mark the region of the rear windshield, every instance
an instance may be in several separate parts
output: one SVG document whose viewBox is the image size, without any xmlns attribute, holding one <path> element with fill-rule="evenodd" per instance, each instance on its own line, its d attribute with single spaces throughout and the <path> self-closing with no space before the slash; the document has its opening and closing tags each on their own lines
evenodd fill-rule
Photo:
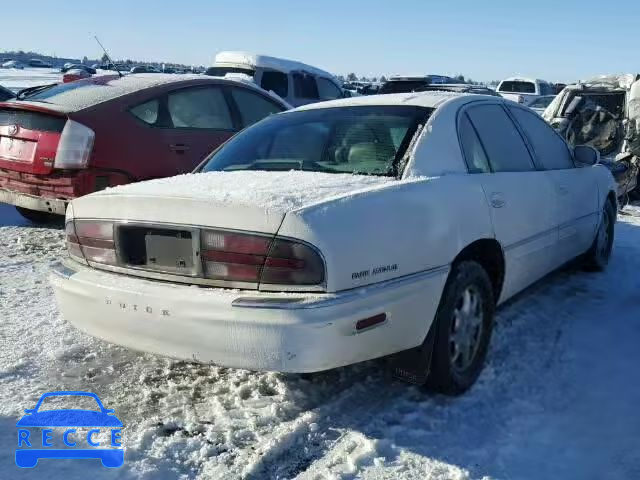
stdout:
<svg viewBox="0 0 640 480">
<path fill-rule="evenodd" d="M 223 77 L 229 73 L 239 73 L 248 75 L 253 77 L 256 71 L 249 68 L 233 67 L 210 67 L 206 69 L 205 74 L 210 76 L 214 76 Z"/>
<path fill-rule="evenodd" d="M 498 91 L 502 92 L 511 93 L 535 93 L 535 83 L 531 82 L 523 81 L 503 81 L 499 87 Z"/>
<path fill-rule="evenodd" d="M 201 171 L 213 171 L 257 170 L 276 171 L 303 170 L 330 173 L 348 173 L 383 176 L 400 176 L 404 167 L 402 158 L 418 127 L 427 121 L 433 109 L 403 106 L 361 106 L 351 107 L 304 110 L 271 116 L 237 135 L 209 157 Z"/>
<path fill-rule="evenodd" d="M 408 93 L 413 92 L 422 88 L 430 84 L 428 80 L 403 80 L 401 81 L 390 81 L 383 84 L 378 93 L 382 94 L 401 93 Z"/>
</svg>

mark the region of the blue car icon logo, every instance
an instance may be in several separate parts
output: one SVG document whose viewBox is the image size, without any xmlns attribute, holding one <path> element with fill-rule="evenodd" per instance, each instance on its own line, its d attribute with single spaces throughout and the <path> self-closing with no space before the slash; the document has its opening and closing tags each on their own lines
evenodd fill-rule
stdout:
<svg viewBox="0 0 640 480">
<path fill-rule="evenodd" d="M 15 424 L 18 428 L 18 448 L 15 453 L 16 466 L 23 468 L 34 468 L 40 458 L 70 459 L 100 459 L 104 467 L 115 468 L 122 466 L 124 461 L 124 453 L 120 441 L 123 424 L 114 414 L 114 410 L 105 408 L 97 395 L 91 392 L 75 391 L 60 391 L 44 393 L 33 409 L 25 409 L 25 415 Z M 66 396 L 89 397 L 94 399 L 100 410 L 74 409 L 60 409 L 39 411 L 44 400 L 49 397 L 68 397 Z M 109 442 L 98 441 L 96 437 L 101 432 L 100 428 L 109 430 Z M 89 428 L 86 434 L 78 432 L 78 428 L 83 430 Z M 31 427 L 41 427 L 41 431 L 30 430 Z M 54 430 L 65 430 L 54 436 Z"/>
</svg>

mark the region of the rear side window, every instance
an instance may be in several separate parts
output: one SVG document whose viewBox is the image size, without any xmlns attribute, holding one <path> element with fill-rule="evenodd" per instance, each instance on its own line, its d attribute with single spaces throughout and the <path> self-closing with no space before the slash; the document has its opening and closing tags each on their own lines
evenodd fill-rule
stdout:
<svg viewBox="0 0 640 480">
<path fill-rule="evenodd" d="M 573 161 L 567 145 L 557 133 L 537 115 L 523 109 L 510 107 L 511 111 L 522 128 L 538 159 L 546 170 L 568 169 L 574 167 Z"/>
<path fill-rule="evenodd" d="M 264 71 L 262 75 L 261 83 L 261 87 L 265 90 L 272 91 L 282 98 L 287 97 L 288 93 L 288 77 L 285 73 L 277 71 Z"/>
<path fill-rule="evenodd" d="M 223 93 L 219 87 L 206 87 L 185 89 L 173 92 L 168 95 L 168 112 L 174 128 L 212 129 L 233 130 L 233 124 L 229 108 Z"/>
<path fill-rule="evenodd" d="M 526 146 L 520 134 L 512 121 L 502 107 L 496 104 L 489 104 L 468 108 L 467 113 L 481 141 L 494 172 L 518 172 L 534 170 L 534 166 Z"/>
<path fill-rule="evenodd" d="M 323 78 L 317 78 L 316 80 L 320 99 L 324 100 L 328 100 L 342 98 L 342 92 L 334 83 L 327 79 Z"/>
<path fill-rule="evenodd" d="M 283 111 L 283 108 L 257 94 L 241 88 L 231 88 L 232 96 L 238 108 L 241 118 L 243 128 L 244 128 L 257 122 L 271 114 Z"/>
<path fill-rule="evenodd" d="M 503 81 L 500 86 L 498 91 L 502 92 L 511 93 L 535 93 L 535 85 L 533 82 L 521 81 Z"/>
<path fill-rule="evenodd" d="M 294 86 L 294 90 L 295 96 L 299 98 L 310 99 L 319 99 L 319 94 L 318 89 L 315 78 L 311 75 L 304 73 L 294 73 L 293 76 Z"/>
<path fill-rule="evenodd" d="M 159 104 L 161 103 L 156 99 L 151 100 L 136 106 L 130 109 L 130 113 L 140 120 L 147 124 L 152 125 L 156 125 L 158 120 Z"/>
<path fill-rule="evenodd" d="M 458 129 L 462 150 L 470 173 L 486 173 L 490 172 L 489 163 L 482 145 L 473 127 L 466 114 L 463 113 L 460 118 Z"/>
</svg>

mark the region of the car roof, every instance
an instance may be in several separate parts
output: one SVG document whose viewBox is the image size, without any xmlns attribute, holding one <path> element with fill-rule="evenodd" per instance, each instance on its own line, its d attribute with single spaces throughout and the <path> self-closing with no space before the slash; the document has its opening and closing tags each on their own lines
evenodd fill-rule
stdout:
<svg viewBox="0 0 640 480">
<path fill-rule="evenodd" d="M 513 77 L 510 77 L 505 79 L 500 82 L 513 81 L 527 82 L 534 83 L 551 83 L 545 80 L 526 77 L 516 76 Z"/>
<path fill-rule="evenodd" d="M 224 51 L 218 53 L 215 57 L 214 66 L 227 65 L 231 64 L 236 65 L 243 65 L 276 70 L 288 73 L 295 71 L 305 71 L 314 75 L 335 78 L 333 74 L 313 66 L 301 62 L 263 55 L 239 51 Z"/>
<path fill-rule="evenodd" d="M 273 98 L 285 105 L 282 99 L 269 93 L 252 83 L 229 78 L 206 76 L 194 74 L 181 75 L 156 73 L 125 75 L 121 77 L 116 74 L 100 75 L 80 80 L 67 84 L 60 84 L 60 86 L 68 85 L 72 87 L 52 97 L 46 99 L 48 103 L 26 100 L 11 100 L 10 103 L 19 104 L 35 105 L 63 113 L 68 113 L 85 109 L 142 90 L 170 84 L 199 85 L 210 83 L 226 83 L 247 86 Z"/>
<path fill-rule="evenodd" d="M 421 92 L 389 94 L 362 96 L 328 101 L 305 105 L 297 108 L 293 111 L 340 107 L 361 106 L 389 106 L 393 105 L 404 106 L 414 106 L 438 109 L 443 103 L 456 102 L 462 104 L 478 99 L 481 95 L 442 91 L 426 91 Z M 499 97 L 491 97 L 489 98 L 503 100 Z"/>
</svg>

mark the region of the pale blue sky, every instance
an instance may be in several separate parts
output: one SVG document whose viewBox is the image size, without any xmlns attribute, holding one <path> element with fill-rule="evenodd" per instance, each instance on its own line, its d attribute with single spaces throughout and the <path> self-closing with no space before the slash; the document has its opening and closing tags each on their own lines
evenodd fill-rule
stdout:
<svg viewBox="0 0 640 480">
<path fill-rule="evenodd" d="M 105 3 L 86 0 L 30 0 L 24 9 L 16 4 L 4 11 L 0 37 L 0 50 L 33 50 L 61 56 L 97 57 L 102 54 L 92 37 L 96 33 L 114 57 L 210 65 L 217 50 L 245 50 L 299 60 L 342 75 L 353 71 L 360 75 L 428 73 L 463 74 L 479 80 L 499 79 L 517 73 L 558 81 L 569 81 L 597 74 L 640 71 L 640 54 L 637 37 L 640 20 L 640 0 L 580 0 L 443 1 L 413 0 L 346 0 L 342 1 L 266 0 L 217 1 L 211 0 L 111 0 Z"/>
</svg>

